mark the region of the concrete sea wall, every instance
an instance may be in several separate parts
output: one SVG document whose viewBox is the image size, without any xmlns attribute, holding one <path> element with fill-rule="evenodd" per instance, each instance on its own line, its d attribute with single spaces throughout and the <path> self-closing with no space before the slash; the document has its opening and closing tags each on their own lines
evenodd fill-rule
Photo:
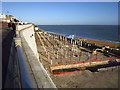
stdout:
<svg viewBox="0 0 120 90">
<path fill-rule="evenodd" d="M 22 43 L 21 47 L 23 48 L 23 52 L 24 51 L 27 58 L 27 60 L 31 68 L 32 72 L 32 73 L 29 74 L 33 74 L 34 78 L 38 88 L 56 88 L 56 87 L 53 82 L 51 78 L 49 76 L 41 63 L 39 59 L 40 59 L 39 55 L 38 54 L 37 48 L 35 40 L 35 36 L 34 25 L 32 24 L 29 24 L 25 25 L 17 25 L 17 28 L 16 33 L 18 33 L 20 38 L 21 38 L 21 43 Z"/>
<path fill-rule="evenodd" d="M 34 30 L 34 26 L 31 24 L 27 24 L 29 25 L 20 25 L 18 26 L 18 30 L 26 29 L 22 31 L 21 36 L 24 37 L 24 38 L 31 49 L 33 51 L 30 53 L 34 53 L 34 54 L 37 58 L 38 60 L 39 58 L 39 56 L 37 50 L 37 46 L 36 45 L 34 33 L 35 33 Z"/>
</svg>

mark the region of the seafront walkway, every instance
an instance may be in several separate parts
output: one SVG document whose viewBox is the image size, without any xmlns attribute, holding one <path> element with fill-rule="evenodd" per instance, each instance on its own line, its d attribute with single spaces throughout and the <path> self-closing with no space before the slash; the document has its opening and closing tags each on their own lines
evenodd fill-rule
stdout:
<svg viewBox="0 0 120 90">
<path fill-rule="evenodd" d="M 4 87 L 5 79 L 8 65 L 10 53 L 10 48 L 11 46 L 14 33 L 8 29 L 10 28 L 7 27 L 7 23 L 3 23 L 5 24 L 1 25 L 2 27 L 0 29 L 0 33 L 1 39 L 2 37 L 0 44 L 1 42 L 2 47 L 2 51 L 1 49 L 2 53 L 1 51 L 2 59 L 1 58 L 2 61 L 2 67 L 1 65 L 2 69 L 2 87 Z"/>
</svg>

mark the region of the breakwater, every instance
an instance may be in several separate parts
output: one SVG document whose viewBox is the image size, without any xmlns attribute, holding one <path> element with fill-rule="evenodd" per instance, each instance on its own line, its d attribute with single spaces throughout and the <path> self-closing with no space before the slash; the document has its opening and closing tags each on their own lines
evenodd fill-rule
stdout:
<svg viewBox="0 0 120 90">
<path fill-rule="evenodd" d="M 55 63 L 71 62 L 70 59 L 71 61 L 73 57 L 77 57 L 77 61 L 84 60 L 88 60 L 88 59 L 96 57 L 97 56 L 93 54 L 93 51 L 96 49 L 102 49 L 105 51 L 101 53 L 104 55 L 102 56 L 101 54 L 100 57 L 110 57 L 114 56 L 115 57 L 119 56 L 120 49 L 119 51 L 119 49 L 111 48 L 107 46 L 102 46 L 95 43 L 90 43 L 86 41 L 82 38 L 76 38 L 74 39 L 70 38 L 66 38 L 65 35 L 55 34 L 49 32 L 43 31 L 45 30 L 38 29 L 38 31 L 36 33 L 37 37 L 38 51 L 42 57 L 43 55 L 45 60 L 45 58 L 45 56 L 48 60 L 46 60 L 48 62 L 52 64 Z M 54 62 L 54 59 L 61 59 L 61 58 L 66 60 L 57 61 L 55 60 Z M 49 59 L 53 60 L 51 62 Z M 83 57 L 85 58 L 82 58 Z"/>
<path fill-rule="evenodd" d="M 116 64 L 117 65 L 119 65 L 119 52 L 120 52 L 119 48 L 115 48 L 107 46 L 104 46 L 94 43 L 87 42 L 84 38 L 73 38 L 75 39 L 66 38 L 65 35 L 56 34 L 48 32 L 39 28 L 37 28 L 36 30 L 35 28 L 36 35 L 35 33 L 36 38 L 37 48 L 40 58 L 41 58 L 40 61 L 43 65 L 47 72 L 50 76 L 55 84 L 58 88 L 70 87 L 74 87 L 75 84 L 75 87 L 82 87 L 82 86 L 77 84 L 77 80 L 81 80 L 82 79 L 77 77 L 82 75 L 81 74 L 80 72 L 82 69 L 83 73 L 90 73 L 86 75 L 88 75 L 91 73 L 83 70 L 89 70 L 93 72 L 100 71 L 104 70 L 108 72 L 110 72 L 106 70 L 113 70 L 113 68 L 117 68 Z M 93 66 L 99 65 L 96 67 L 98 68 L 88 67 L 90 66 L 94 65 Z M 100 52 L 99 50 L 94 53 L 92 52 L 97 49 L 100 49 Z M 112 62 L 113 63 L 110 65 L 109 65 L 111 60 Z M 59 82 L 65 83 L 63 84 L 59 84 Z M 94 83 L 94 87 L 100 87 L 95 85 Z M 59 75 L 57 76 L 55 75 L 59 73 Z M 111 84 L 106 84 L 106 86 L 109 85 Z M 111 69 L 109 68 L 108 67 L 108 66 L 112 68 Z M 101 66 L 101 65 L 105 65 L 106 66 Z M 68 74 L 68 73 L 72 73 L 73 74 Z M 106 79 L 103 81 L 106 82 Z M 70 82 L 71 82 L 71 84 L 67 83 Z M 67 75 L 65 74 L 66 72 L 67 74 Z M 72 83 L 73 81 L 74 83 L 74 84 Z M 101 61 L 104 60 L 106 61 Z M 99 74 L 98 76 L 100 77 Z M 112 65 L 114 66 L 110 66 Z M 102 50 L 104 51 L 101 51 Z M 118 63 L 115 63 L 116 62 Z M 76 72 L 78 73 L 75 73 Z"/>
</svg>

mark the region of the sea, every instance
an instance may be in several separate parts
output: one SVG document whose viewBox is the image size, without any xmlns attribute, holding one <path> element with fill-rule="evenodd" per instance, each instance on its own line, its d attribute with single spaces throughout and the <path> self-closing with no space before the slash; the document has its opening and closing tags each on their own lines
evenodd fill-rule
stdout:
<svg viewBox="0 0 120 90">
<path fill-rule="evenodd" d="M 37 25 L 38 27 L 46 31 L 57 34 L 68 35 L 75 35 L 75 37 L 79 37 L 84 38 L 98 40 L 107 41 L 116 43 L 120 43 L 120 29 L 118 29 L 118 25 Z"/>
</svg>

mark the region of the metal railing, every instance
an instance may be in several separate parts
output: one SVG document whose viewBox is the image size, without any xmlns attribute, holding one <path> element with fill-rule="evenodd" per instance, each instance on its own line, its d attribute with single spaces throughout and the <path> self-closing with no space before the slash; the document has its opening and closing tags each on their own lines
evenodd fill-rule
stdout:
<svg viewBox="0 0 120 90">
<path fill-rule="evenodd" d="M 23 55 L 22 49 L 19 45 L 17 46 L 16 47 L 16 51 L 18 59 L 17 58 L 19 65 L 19 72 L 20 76 L 21 88 L 33 88 L 31 78 L 30 80 L 30 75 L 27 69 L 24 56 Z"/>
<path fill-rule="evenodd" d="M 26 88 L 33 88 L 33 84 L 31 79 L 30 74 L 28 70 L 28 67 L 26 62 L 26 58 L 25 58 L 23 50 L 21 46 L 21 38 L 18 37 L 18 34 L 15 38 L 14 36 L 14 39 L 12 43 L 10 54 L 9 58 L 9 62 L 7 72 L 5 83 L 4 88 L 21 88 L 19 89 Z"/>
<path fill-rule="evenodd" d="M 17 61 L 19 65 L 18 64 L 19 70 L 18 69 L 20 76 L 21 89 L 22 88 L 33 88 L 32 81 L 30 77 L 30 74 L 27 68 L 25 57 L 24 57 L 22 48 L 21 43 L 21 39 L 19 33 L 21 32 L 16 30 L 16 35 L 15 36 L 17 37 L 14 38 L 15 46 L 16 53 L 17 57 L 16 55 L 17 59 L 15 59 L 19 61 Z"/>
</svg>

